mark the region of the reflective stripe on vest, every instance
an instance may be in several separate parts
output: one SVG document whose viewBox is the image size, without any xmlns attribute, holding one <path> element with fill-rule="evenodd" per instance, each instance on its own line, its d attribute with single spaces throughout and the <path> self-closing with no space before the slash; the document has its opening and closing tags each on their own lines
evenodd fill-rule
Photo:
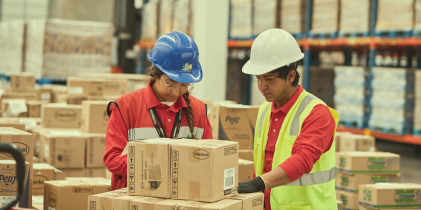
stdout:
<svg viewBox="0 0 421 210">
<path fill-rule="evenodd" d="M 286 185 L 291 186 L 303 186 L 319 184 L 325 183 L 335 179 L 335 167 L 333 167 L 329 170 L 323 171 L 306 174 L 305 174 L 298 179 Z"/>
<path fill-rule="evenodd" d="M 298 179 L 286 185 L 289 186 L 303 186 L 319 184 L 325 183 L 335 179 L 335 167 L 333 167 L 329 170 L 305 174 Z M 290 136 L 298 136 L 300 130 L 299 125 L 300 125 L 299 121 L 299 117 L 305 109 L 313 100 L 318 98 L 313 95 L 309 93 L 302 100 L 295 114 L 291 123 Z M 261 137 L 262 129 L 266 114 L 268 110 L 272 103 L 269 104 L 262 112 L 260 116 L 259 133 L 259 138 Z M 267 139 L 264 146 L 266 147 Z"/>
</svg>

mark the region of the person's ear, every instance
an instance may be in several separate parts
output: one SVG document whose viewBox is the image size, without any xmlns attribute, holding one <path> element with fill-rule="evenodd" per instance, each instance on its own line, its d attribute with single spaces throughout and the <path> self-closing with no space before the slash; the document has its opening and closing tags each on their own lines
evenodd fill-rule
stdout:
<svg viewBox="0 0 421 210">
<path fill-rule="evenodd" d="M 293 70 L 289 72 L 288 77 L 288 82 L 291 83 L 295 80 L 296 74 L 297 73 Z"/>
</svg>

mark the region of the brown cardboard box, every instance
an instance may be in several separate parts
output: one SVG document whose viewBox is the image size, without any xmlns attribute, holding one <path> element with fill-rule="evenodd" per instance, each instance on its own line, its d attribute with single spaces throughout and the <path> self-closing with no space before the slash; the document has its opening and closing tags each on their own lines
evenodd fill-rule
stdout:
<svg viewBox="0 0 421 210">
<path fill-rule="evenodd" d="M 235 104 L 229 105 L 219 105 L 213 106 L 209 120 L 211 124 L 214 138 L 239 142 L 240 149 L 253 149 L 254 130 L 255 124 L 256 123 L 258 107 L 256 106 L 250 106 Z"/>
<path fill-rule="evenodd" d="M 126 195 L 110 197 L 107 199 L 111 200 L 108 202 L 111 202 L 111 208 L 108 209 L 110 210 L 129 209 L 130 209 L 130 201 L 133 200 L 138 199 L 143 197 L 141 196 L 135 196 L 127 195 L 126 193 Z"/>
<path fill-rule="evenodd" d="M 341 200 L 337 200 L 337 204 L 338 210 L 343 210 L 344 206 L 343 207 L 343 202 Z"/>
<path fill-rule="evenodd" d="M 335 134 L 335 140 L 334 138 L 335 144 L 335 151 L 338 152 L 340 151 L 340 140 L 341 140 L 343 136 L 348 135 L 352 135 L 352 133 L 348 132 L 338 132 L 338 130 Z"/>
<path fill-rule="evenodd" d="M 56 180 L 57 173 L 61 173 L 61 171 L 52 166 L 45 163 L 34 163 L 33 166 L 34 173 L 32 183 L 33 181 L 32 190 L 32 194 L 35 195 L 44 195 L 44 183 L 45 181 Z"/>
<path fill-rule="evenodd" d="M 28 108 L 26 104 L 26 100 L 24 99 L 3 99 L 1 102 L 2 111 L 3 113 L 3 117 L 28 117 Z"/>
<path fill-rule="evenodd" d="M 198 141 L 188 140 L 158 139 L 147 140 L 128 143 L 128 185 L 129 195 L 141 195 L 155 197 L 184 199 L 209 202 L 220 200 L 237 194 L 238 172 L 238 143 L 229 141 L 211 140 L 202 140 Z M 190 170 L 193 168 L 201 170 Z M 204 181 L 203 177 L 208 177 Z"/>
<path fill-rule="evenodd" d="M 88 96 L 99 96 L 103 95 L 103 80 L 101 79 L 91 78 L 87 78 L 69 77 L 67 80 L 68 93 L 71 95 Z"/>
<path fill-rule="evenodd" d="M 105 192 L 103 193 L 90 195 L 88 199 L 89 205 L 89 210 L 110 210 L 112 209 L 111 198 L 114 198 L 122 196 L 127 195 L 127 192 L 123 192 L 118 190 L 114 190 L 114 191 Z M 129 207 L 127 204 L 127 208 L 124 208 L 121 204 L 120 209 L 129 209 Z M 136 197 L 138 196 L 134 196 L 132 197 Z"/>
<path fill-rule="evenodd" d="M 85 168 L 85 171 L 86 177 L 101 177 L 106 178 L 106 169 L 105 167 L 102 167 L 98 168 Z"/>
<path fill-rule="evenodd" d="M 351 135 L 345 135 L 341 136 L 340 143 L 340 150 L 341 152 L 352 151 L 369 151 L 374 152 L 375 150 L 375 138 L 371 136 L 359 135 L 353 134 Z"/>
<path fill-rule="evenodd" d="M 112 79 L 108 79 L 104 81 L 103 94 L 103 95 L 112 96 L 122 95 L 128 92 L 128 81 L 126 80 L 117 80 L 114 78 Z"/>
<path fill-rule="evenodd" d="M 91 133 L 92 134 L 87 133 L 83 133 L 84 136 L 86 136 L 86 168 L 101 168 L 105 167 L 103 160 L 104 153 L 105 147 L 105 142 L 106 134 L 104 133 L 95 133 L 97 134 Z"/>
<path fill-rule="evenodd" d="M 130 200 L 130 209 L 153 209 L 168 210 L 179 209 L 180 207 L 189 203 L 189 201 L 179 200 L 167 199 L 148 197 L 141 197 L 143 198 L 139 198 Z"/>
<path fill-rule="evenodd" d="M 32 90 L 34 89 L 36 80 L 34 74 L 26 73 L 23 73 L 19 74 L 14 74 L 10 75 L 10 86 L 13 91 Z"/>
<path fill-rule="evenodd" d="M 183 199 L 196 201 L 213 202 L 237 195 L 238 177 L 238 143 L 230 141 L 210 140 L 183 142 L 171 145 L 171 198 L 178 199 Z"/>
<path fill-rule="evenodd" d="M 239 163 L 238 161 L 239 167 L 239 178 L 238 182 L 245 182 L 250 181 L 253 179 L 254 167 L 254 162 L 242 159 L 239 159 Z"/>
<path fill-rule="evenodd" d="M 336 155 L 336 167 L 338 171 L 349 173 L 399 173 L 400 165 L 399 163 L 400 157 L 398 154 L 389 153 L 385 152 L 337 152 Z"/>
<path fill-rule="evenodd" d="M 181 208 L 187 210 L 193 210 L 197 209 L 204 210 L 212 210 L 216 209 L 221 210 L 242 209 L 242 202 L 241 200 L 229 199 L 224 199 L 212 203 L 200 202 L 191 201 L 186 203 L 180 204 Z"/>
<path fill-rule="evenodd" d="M 39 100 L 38 97 L 38 92 L 35 90 L 31 91 L 25 90 L 27 91 L 18 91 L 20 92 L 15 91 L 5 90 L 1 97 L 3 99 L 1 100 L 6 99 L 24 99 L 28 101 L 34 101 Z"/>
<path fill-rule="evenodd" d="M 25 126 L 24 131 L 26 131 L 30 133 L 32 133 L 32 129 L 40 124 L 40 118 L 27 118 L 9 117 L 2 117 L 4 118 L 0 118 L 0 122 L 4 123 L 13 124 L 24 124 Z M 23 127 L 20 127 L 17 129 L 21 128 Z"/>
<path fill-rule="evenodd" d="M 354 193 L 358 193 L 359 187 L 359 185 L 364 184 L 374 184 L 379 182 L 384 183 L 400 183 L 400 174 L 351 174 L 339 172 L 337 172 L 336 175 L 336 189 Z"/>
<path fill-rule="evenodd" d="M 25 124 L 21 123 L 9 123 L 1 122 L 1 119 L 0 121 L 0 127 L 10 127 L 24 131 L 25 131 Z"/>
<path fill-rule="evenodd" d="M 43 210 L 43 205 L 44 199 L 43 197 L 45 196 L 41 195 L 33 195 L 32 198 L 32 208 L 39 209 L 39 210 Z"/>
<path fill-rule="evenodd" d="M 105 133 L 107 128 L 108 119 L 109 119 L 107 112 L 107 106 L 109 101 L 83 101 L 82 104 L 82 109 L 81 128 L 83 132 L 94 133 Z"/>
<path fill-rule="evenodd" d="M 77 181 L 89 184 L 93 186 L 93 195 L 98 194 L 105 193 L 111 191 L 111 180 L 100 177 L 88 177 L 90 178 L 84 177 L 69 177 L 65 179 L 68 180 L 70 180 Z"/>
<path fill-rule="evenodd" d="M 242 209 L 247 210 L 263 210 L 264 208 L 264 194 L 260 192 L 256 192 L 258 193 L 250 193 L 244 194 L 246 193 L 238 194 L 238 195 L 231 198 L 229 199 L 241 200 L 242 202 Z"/>
<path fill-rule="evenodd" d="M 41 134 L 41 135 L 45 136 L 41 138 L 41 148 L 40 153 L 42 153 L 42 161 L 60 169 L 68 169 L 85 168 L 85 151 L 86 137 L 82 135 L 79 131 L 75 130 L 49 130 Z"/>
<path fill-rule="evenodd" d="M 128 170 L 127 174 L 128 188 L 128 195 L 138 195 L 145 196 L 169 198 L 171 193 L 170 182 L 170 177 L 171 173 L 170 168 L 170 159 L 171 151 L 170 144 L 179 143 L 185 141 L 194 141 L 192 140 L 183 140 L 161 139 L 151 139 L 147 140 L 129 142 L 127 146 L 128 150 L 128 161 L 127 166 Z"/>
<path fill-rule="evenodd" d="M 54 104 L 48 104 L 42 107 L 41 117 L 42 125 L 47 128 L 80 128 L 81 124 L 81 105 Z"/>
<path fill-rule="evenodd" d="M 2 198 L 0 203 L 0 207 L 4 206 L 15 199 L 17 194 L 17 188 L 16 165 L 16 161 L 14 160 L 0 160 L 0 197 Z M 29 163 L 25 161 L 25 170 L 26 172 L 29 168 Z M 27 175 L 26 175 L 24 180 L 28 179 L 27 178 Z"/>
<path fill-rule="evenodd" d="M 361 206 L 367 206 L 377 208 L 392 208 L 415 207 L 420 208 L 421 206 L 420 199 L 421 201 L 421 185 L 412 183 L 379 183 L 375 184 L 365 185 L 360 185 L 359 192 L 359 202 Z"/>
<path fill-rule="evenodd" d="M 28 101 L 26 104 L 28 110 L 27 112 L 27 116 L 33 118 L 40 118 L 41 116 L 41 108 L 43 104 L 47 104 L 49 102 L 45 101 Z"/>
<path fill-rule="evenodd" d="M 86 169 L 80 168 L 82 169 L 61 169 L 62 173 L 58 174 L 57 175 L 57 180 L 64 180 L 69 177 L 85 177 L 86 175 Z"/>
<path fill-rule="evenodd" d="M 253 150 L 239 150 L 239 158 L 242 159 L 251 161 L 255 161 L 253 159 Z"/>
<path fill-rule="evenodd" d="M 48 181 L 44 182 L 45 189 L 44 198 L 44 209 L 67 210 L 83 209 L 87 209 L 88 203 L 88 196 L 93 194 L 93 190 L 92 185 L 81 182 L 76 181 L 64 180 L 56 180 L 54 181 Z"/>
<path fill-rule="evenodd" d="M 358 209 L 359 207 L 359 193 L 355 193 L 343 191 L 339 191 L 340 193 L 339 197 L 342 202 L 344 208 L 347 209 Z"/>
</svg>

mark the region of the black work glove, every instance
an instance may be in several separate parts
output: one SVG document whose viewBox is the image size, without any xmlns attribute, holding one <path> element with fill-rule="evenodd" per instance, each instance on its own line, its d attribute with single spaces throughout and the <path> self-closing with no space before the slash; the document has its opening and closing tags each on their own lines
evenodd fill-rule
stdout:
<svg viewBox="0 0 421 210">
<path fill-rule="evenodd" d="M 263 179 L 259 176 L 254 179 L 248 182 L 240 182 L 238 186 L 238 193 L 252 193 L 262 191 L 264 191 L 266 188 L 265 181 L 264 183 Z"/>
</svg>

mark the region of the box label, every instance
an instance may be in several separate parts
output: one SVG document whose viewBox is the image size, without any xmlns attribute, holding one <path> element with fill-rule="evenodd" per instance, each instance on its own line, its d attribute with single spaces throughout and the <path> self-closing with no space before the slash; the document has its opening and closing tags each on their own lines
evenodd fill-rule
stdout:
<svg viewBox="0 0 421 210">
<path fill-rule="evenodd" d="M 14 196 L 0 196 L 0 207 L 1 207 L 5 206 L 13 201 L 16 197 Z M 14 206 L 16 207 L 19 205 L 17 204 Z"/>
<path fill-rule="evenodd" d="M 224 170 L 224 190 L 230 189 L 234 187 L 235 187 L 235 168 L 232 168 Z"/>
</svg>

